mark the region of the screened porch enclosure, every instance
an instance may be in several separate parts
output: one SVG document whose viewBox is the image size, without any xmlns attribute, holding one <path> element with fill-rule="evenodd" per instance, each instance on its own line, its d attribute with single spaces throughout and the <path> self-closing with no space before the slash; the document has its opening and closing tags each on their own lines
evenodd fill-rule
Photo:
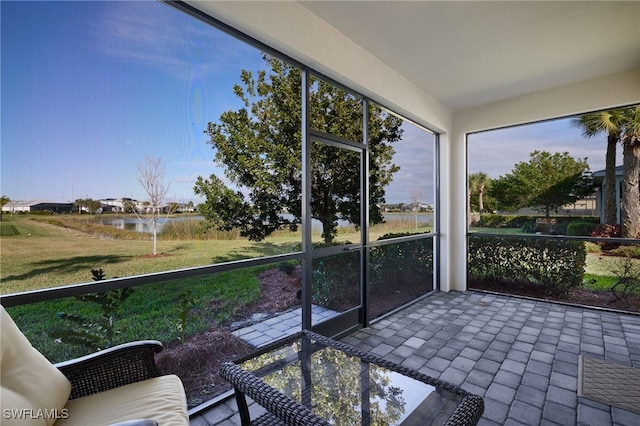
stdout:
<svg viewBox="0 0 640 426">
<path fill-rule="evenodd" d="M 538 327 L 539 311 L 557 313 L 556 307 L 468 293 L 469 223 L 468 208 L 469 134 L 640 103 L 639 33 L 640 4 L 633 2 L 464 3 L 426 2 L 246 2 L 168 1 L 83 4 L 95 19 L 77 21 L 118 23 L 71 36 L 69 40 L 119 41 L 128 49 L 84 49 L 69 42 L 64 53 L 95 51 L 101 55 L 82 57 L 86 69 L 121 70 L 92 81 L 70 78 L 56 86 L 69 93 L 80 83 L 94 89 L 90 96 L 65 98 L 64 109 L 44 90 L 37 106 L 75 111 L 69 119 L 43 128 L 68 130 L 59 139 L 91 160 L 93 152 L 71 140 L 80 117 L 90 117 L 103 130 L 132 128 L 134 121 L 147 123 L 134 140 L 167 138 L 166 145 L 179 152 L 176 163 L 190 165 L 174 182 L 188 181 L 191 198 L 196 179 L 202 177 L 201 202 L 221 193 L 233 202 L 207 216 L 212 225 L 234 222 L 237 235 L 221 237 L 223 250 L 208 240 L 159 240 L 165 255 L 141 266 L 149 241 L 106 238 L 98 245 L 57 243 L 54 258 L 40 259 L 25 270 L 7 270 L 25 247 L 44 254 L 36 237 L 26 246 L 2 234 L 3 276 L 2 303 L 38 349 L 56 361 L 88 352 L 96 335 L 101 345 L 157 336 L 172 350 L 196 336 L 223 329 L 226 337 L 252 324 L 266 324 L 262 342 L 277 338 L 272 326 L 282 314 L 292 314 L 290 329 L 310 329 L 349 341 L 364 348 L 409 364 L 423 358 L 421 367 L 466 384 L 495 401 L 489 420 L 500 424 L 507 416 L 495 365 L 512 357 L 525 376 L 531 367 L 565 374 L 567 359 L 552 360 L 537 347 L 524 362 L 523 346 L 534 345 L 529 319 Z M 484 361 L 496 371 L 471 372 L 462 352 L 483 357 L 469 340 L 457 339 L 458 353 L 437 366 L 427 365 L 440 348 L 423 343 L 434 337 L 402 326 L 414 314 L 440 325 L 456 309 L 449 298 L 462 301 L 471 311 L 466 327 L 478 327 L 483 315 L 476 307 L 489 306 L 499 318 L 523 302 L 530 315 L 519 330 L 512 330 L 513 342 L 497 342 L 504 359 Z M 29 67 L 9 59 L 3 42 L 3 89 L 12 85 L 16 108 L 3 109 L 3 183 L 11 180 L 5 161 L 18 149 L 32 121 L 7 114 L 26 109 L 22 96 L 36 91 L 35 80 L 16 83 L 25 70 L 44 70 L 63 62 L 35 52 Z M 295 274 L 288 304 L 262 316 L 253 308 L 260 303 L 261 274 L 279 272 L 283 281 Z M 97 169 L 120 170 L 108 175 L 116 182 L 142 159 L 109 150 L 107 141 Z M 106 330 L 97 321 L 111 305 L 94 305 L 77 299 L 98 294 L 116 295 L 118 310 Z M 562 347 L 573 356 L 582 343 L 603 356 L 628 346 L 629 356 L 637 354 L 635 346 L 604 340 L 602 351 L 586 341 Z M 225 143 L 231 147 L 229 158 L 242 151 L 247 179 L 220 156 Z M 263 149 L 252 153 L 236 144 L 248 134 Z M 212 82 L 221 70 L 232 75 L 232 84 L 222 89 Z M 273 104 L 255 102 L 279 84 L 282 91 Z M 172 106 L 166 118 L 146 116 L 152 106 Z M 580 310 L 586 330 L 595 323 L 609 321 Z M 109 277 L 91 282 L 90 269 L 101 268 L 103 261 Z M 209 377 L 194 386 L 202 394 L 213 397 Z M 553 412 L 553 398 L 566 393 L 561 384 L 545 398 Z M 58 313 L 82 314 L 80 329 Z M 248 182 L 278 182 L 281 186 L 251 189 Z M 64 337 L 83 335 L 83 344 L 65 344 Z M 151 37 L 119 38 L 145 29 Z M 109 114 L 121 110 L 129 113 L 122 123 Z M 81 180 L 96 183 L 101 174 L 87 173 Z M 121 198 L 123 203 L 131 193 L 90 195 Z M 45 41 L 59 38 L 46 35 L 33 45 L 45 48 Z M 153 154 L 156 146 L 150 144 L 136 154 Z M 571 324 L 576 313 L 571 308 L 562 317 Z M 85 100 L 94 97 L 100 108 L 89 109 Z M 173 133 L 158 123 L 179 123 Z M 137 89 L 153 85 L 154 97 Z M 386 338 L 393 338 L 393 349 L 381 346 Z M 3 6 L 3 17 L 20 3 Z M 257 317 L 242 317 L 247 305 Z M 24 9 L 23 17 L 31 18 L 37 11 Z M 130 189 L 133 176 L 120 187 Z M 115 31 L 128 22 L 130 31 Z M 245 119 L 246 128 L 231 127 Z M 161 41 L 150 50 L 148 40 Z M 103 66 L 112 59 L 119 67 Z M 25 151 L 47 154 L 36 147 Z M 75 189 L 76 196 L 92 189 Z M 25 179 L 24 169 L 14 175 Z M 585 43 L 598 35 L 598 43 Z"/>
</svg>

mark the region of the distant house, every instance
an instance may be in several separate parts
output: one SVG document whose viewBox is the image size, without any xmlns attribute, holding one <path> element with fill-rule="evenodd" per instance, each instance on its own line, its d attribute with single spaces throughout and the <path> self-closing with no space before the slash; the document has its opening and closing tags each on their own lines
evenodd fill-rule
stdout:
<svg viewBox="0 0 640 426">
<path fill-rule="evenodd" d="M 604 220 L 604 196 L 606 184 L 604 181 L 605 171 L 604 169 L 593 173 L 594 180 L 593 185 L 596 190 L 595 195 L 596 199 L 597 209 L 600 215 L 600 220 L 602 224 Z M 616 219 L 616 223 L 621 223 L 621 206 L 622 190 L 623 170 L 623 166 L 617 166 L 615 170 L 616 179 L 615 183 L 616 191 L 616 204 L 617 208 Z"/>
<path fill-rule="evenodd" d="M 140 203 L 136 200 L 131 198 L 117 198 L 119 199 L 111 198 L 105 199 L 100 199 L 101 207 L 101 212 L 105 212 L 122 213 L 126 211 L 127 207 L 132 206 L 136 206 Z"/>
<path fill-rule="evenodd" d="M 61 203 L 42 200 L 22 200 L 18 201 L 12 201 L 3 206 L 2 207 L 2 212 L 14 214 L 17 213 L 42 212 L 59 213 L 69 213 L 73 211 L 73 203 Z"/>
</svg>

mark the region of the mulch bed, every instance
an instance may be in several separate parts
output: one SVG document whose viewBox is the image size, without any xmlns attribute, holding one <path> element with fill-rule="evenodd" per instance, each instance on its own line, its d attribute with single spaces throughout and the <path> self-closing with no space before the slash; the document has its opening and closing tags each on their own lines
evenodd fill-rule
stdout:
<svg viewBox="0 0 640 426">
<path fill-rule="evenodd" d="M 233 335 L 231 326 L 226 326 L 190 337 L 184 344 L 174 343 L 167 345 L 156 357 L 157 363 L 161 371 L 177 374 L 182 380 L 187 396 L 189 407 L 194 407 L 230 389 L 229 383 L 218 374 L 219 366 L 223 362 L 237 358 L 250 352 L 253 348 L 240 339 Z M 290 275 L 278 269 L 272 269 L 265 271 L 258 276 L 262 289 L 262 298 L 254 304 L 245 308 L 239 315 L 237 319 L 247 318 L 256 313 L 269 314 L 276 314 L 300 305 L 298 293 L 301 288 L 301 273 L 298 267 Z"/>
</svg>

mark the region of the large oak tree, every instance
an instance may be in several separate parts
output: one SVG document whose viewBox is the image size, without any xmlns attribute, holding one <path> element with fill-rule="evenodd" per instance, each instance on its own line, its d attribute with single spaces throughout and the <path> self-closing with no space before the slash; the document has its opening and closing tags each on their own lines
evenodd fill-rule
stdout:
<svg viewBox="0 0 640 426">
<path fill-rule="evenodd" d="M 256 242 L 263 239 L 278 229 L 285 228 L 296 230 L 302 215 L 302 135 L 301 104 L 302 82 L 300 70 L 280 60 L 265 56 L 265 61 L 269 69 L 255 73 L 243 70 L 240 77 L 241 83 L 234 87 L 234 92 L 244 103 L 243 109 L 225 111 L 216 123 L 209 123 L 205 132 L 210 138 L 209 143 L 215 151 L 215 163 L 223 168 L 225 178 L 214 174 L 207 178 L 199 176 L 193 190 L 207 200 L 198 207 L 209 226 L 220 230 L 240 229 L 242 235 Z M 327 244 L 335 239 L 339 219 L 359 226 L 361 208 L 360 158 L 357 152 L 315 142 L 311 146 L 311 216 L 322 224 L 322 237 Z M 359 143 L 363 140 L 363 104 L 361 100 L 322 80 L 311 78 L 309 102 L 309 120 L 311 128 Z M 393 149 L 391 144 L 402 139 L 401 119 L 370 104 L 369 113 L 368 145 L 369 149 L 370 219 L 373 224 L 383 222 L 383 216 L 380 208 L 385 202 L 385 187 L 399 168 L 392 163 Z"/>
</svg>

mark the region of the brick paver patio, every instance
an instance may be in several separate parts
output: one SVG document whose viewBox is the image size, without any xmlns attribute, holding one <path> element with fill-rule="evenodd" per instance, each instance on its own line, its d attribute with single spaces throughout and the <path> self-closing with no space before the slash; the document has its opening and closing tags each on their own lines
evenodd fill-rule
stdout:
<svg viewBox="0 0 640 426">
<path fill-rule="evenodd" d="M 640 425 L 640 415 L 577 396 L 579 354 L 640 368 L 640 316 L 506 296 L 469 291 L 463 292 L 437 293 L 360 331 L 341 339 L 348 343 L 429 375 L 455 384 L 485 398 L 485 411 L 479 425 Z M 235 425 L 240 423 L 231 399 L 192 419 L 192 426 Z"/>
</svg>

